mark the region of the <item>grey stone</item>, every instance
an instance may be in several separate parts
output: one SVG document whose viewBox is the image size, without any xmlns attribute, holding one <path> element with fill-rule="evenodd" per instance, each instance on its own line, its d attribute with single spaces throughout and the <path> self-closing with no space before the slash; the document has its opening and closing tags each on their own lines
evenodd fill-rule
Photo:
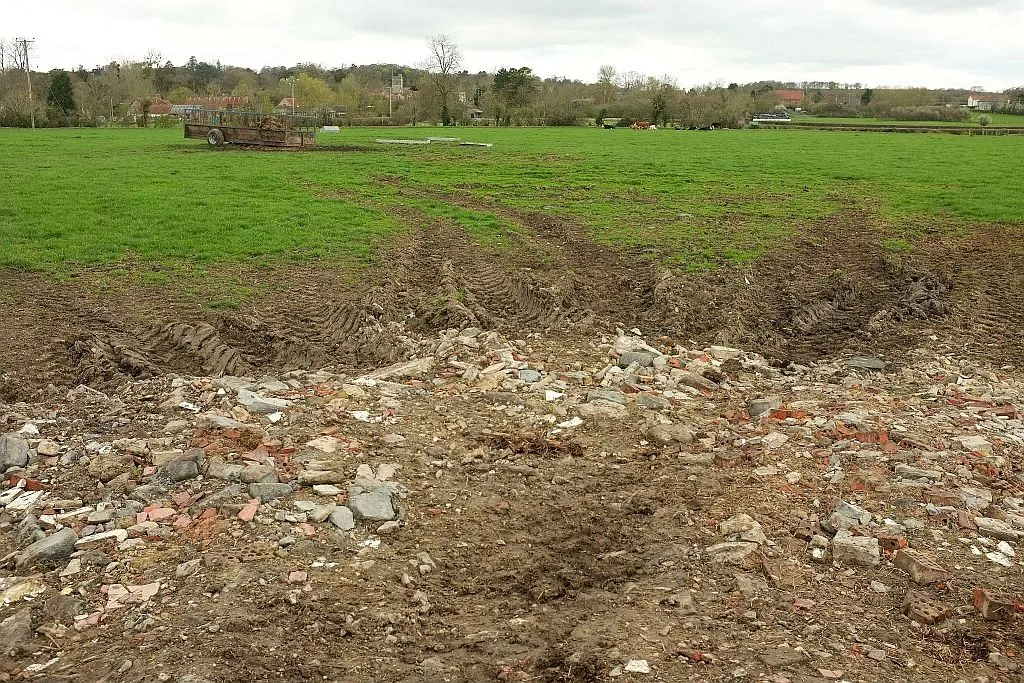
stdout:
<svg viewBox="0 0 1024 683">
<path fill-rule="evenodd" d="M 880 558 L 880 547 L 876 538 L 856 537 L 849 531 L 844 529 L 838 531 L 832 541 L 832 554 L 834 559 L 845 564 L 858 566 L 873 567 L 879 564 Z"/>
<path fill-rule="evenodd" d="M 688 444 L 693 442 L 694 438 L 693 432 L 686 426 L 678 424 L 659 424 L 646 428 L 646 435 L 650 440 L 662 445 L 679 444 Z"/>
<path fill-rule="evenodd" d="M 671 408 L 671 403 L 667 398 L 646 393 L 642 393 L 636 396 L 636 405 L 653 410 L 662 410 Z"/>
<path fill-rule="evenodd" d="M 525 382 L 532 383 L 540 381 L 542 377 L 541 373 L 532 369 L 519 370 L 519 379 Z"/>
<path fill-rule="evenodd" d="M 242 493 L 242 487 L 238 484 L 233 484 L 220 491 L 198 501 L 192 506 L 191 510 L 196 514 L 200 513 L 204 510 L 210 508 L 216 508 L 227 503 L 231 502 Z"/>
<path fill-rule="evenodd" d="M 57 594 L 49 598 L 44 602 L 43 609 L 44 614 L 56 622 L 70 624 L 74 618 L 84 612 L 84 605 L 83 601 L 72 595 Z"/>
<path fill-rule="evenodd" d="M 79 452 L 71 450 L 62 455 L 59 459 L 58 464 L 62 467 L 66 467 L 71 466 L 78 462 L 81 456 Z"/>
<path fill-rule="evenodd" d="M 0 473 L 10 467 L 23 467 L 28 464 L 29 456 L 29 449 L 28 442 L 22 437 L 16 434 L 7 434 L 0 437 Z"/>
<path fill-rule="evenodd" d="M 309 520 L 318 523 L 322 523 L 328 519 L 337 506 L 333 503 L 322 505 L 315 505 L 307 514 Z"/>
<path fill-rule="evenodd" d="M 974 521 L 978 528 L 980 534 L 993 538 L 1006 541 L 1016 541 L 1020 538 L 1020 534 L 1008 523 L 997 519 L 985 517 L 975 517 Z"/>
<path fill-rule="evenodd" d="M 746 514 L 738 514 L 725 520 L 719 524 L 719 530 L 731 541 L 740 541 L 754 543 L 761 545 L 767 544 L 767 539 L 763 531 L 761 524 Z"/>
<path fill-rule="evenodd" d="M 115 516 L 115 511 L 111 508 L 101 510 L 97 510 L 89 514 L 86 521 L 90 524 L 105 524 L 111 522 Z"/>
<path fill-rule="evenodd" d="M 767 414 L 772 410 L 780 408 L 782 404 L 781 398 L 777 396 L 771 396 L 752 400 L 748 404 L 747 408 L 748 412 L 752 418 L 756 419 L 763 415 Z"/>
<path fill-rule="evenodd" d="M 643 367 L 653 367 L 654 363 L 654 355 L 646 352 L 624 352 L 619 355 L 618 363 L 619 367 L 626 368 L 635 363 Z"/>
<path fill-rule="evenodd" d="M 749 555 L 757 551 L 760 546 L 756 543 L 752 542 L 724 542 L 709 547 L 705 550 L 709 555 L 712 561 L 718 563 L 740 563 Z"/>
<path fill-rule="evenodd" d="M 343 531 L 353 530 L 355 526 L 354 516 L 352 510 L 345 506 L 338 506 L 329 514 L 329 520 L 334 526 Z"/>
<path fill-rule="evenodd" d="M 933 470 L 927 470 L 900 463 L 895 465 L 895 474 L 901 478 L 910 479 L 927 479 L 935 481 L 941 479 L 941 473 Z"/>
<path fill-rule="evenodd" d="M 250 483 L 248 490 L 251 497 L 258 499 L 262 502 L 266 502 L 292 494 L 292 488 L 290 484 L 274 483 L 259 483 Z"/>
<path fill-rule="evenodd" d="M 887 366 L 886 362 L 876 357 L 860 356 L 856 356 L 841 361 L 846 366 L 856 369 L 880 372 L 884 371 Z"/>
<path fill-rule="evenodd" d="M 199 559 L 194 559 L 178 564 L 175 571 L 175 577 L 180 579 L 182 578 L 186 578 L 195 574 L 199 571 L 201 560 Z"/>
<path fill-rule="evenodd" d="M 246 466 L 239 464 L 227 463 L 219 458 L 211 458 L 209 467 L 206 474 L 211 478 L 234 482 L 240 481 L 241 475 Z"/>
<path fill-rule="evenodd" d="M 31 611 L 31 607 L 25 607 L 7 618 L 0 622 L 0 645 L 5 653 L 15 650 L 31 642 L 33 636 Z"/>
<path fill-rule="evenodd" d="M 292 406 L 292 401 L 289 400 L 265 397 L 245 389 L 239 388 L 237 396 L 238 403 L 251 413 L 264 414 L 268 414 L 282 411 Z"/>
<path fill-rule="evenodd" d="M 277 483 L 279 479 L 273 465 L 257 465 L 255 464 L 244 467 L 239 474 L 240 481 L 245 484 L 258 483 Z"/>
<path fill-rule="evenodd" d="M 711 392 L 719 389 L 719 385 L 698 374 L 687 371 L 682 371 L 678 375 L 673 371 L 672 376 L 679 384 L 700 390 L 703 390 Z"/>
<path fill-rule="evenodd" d="M 201 429 L 207 428 L 228 429 L 236 429 L 245 428 L 245 424 L 231 418 L 214 414 L 207 414 L 200 417 L 197 426 Z"/>
<path fill-rule="evenodd" d="M 596 389 L 587 392 L 587 402 L 592 403 L 608 403 L 622 405 L 626 404 L 626 398 L 621 392 L 614 390 Z"/>
<path fill-rule="evenodd" d="M 16 566 L 19 570 L 37 566 L 45 567 L 57 565 L 67 559 L 75 549 L 75 545 L 79 539 L 74 530 L 69 528 L 65 528 L 48 537 L 35 542 L 27 548 L 16 557 Z"/>
<path fill-rule="evenodd" d="M 761 652 L 757 657 L 770 669 L 774 669 L 792 667 L 810 660 L 804 652 L 786 647 L 777 647 Z"/>
<path fill-rule="evenodd" d="M 188 480 L 197 477 L 199 473 L 198 464 L 191 460 L 178 459 L 170 461 L 164 465 L 160 472 L 161 476 L 173 482 L 179 482 Z"/>
<path fill-rule="evenodd" d="M 380 489 L 372 491 L 361 493 L 351 499 L 348 506 L 351 510 L 355 518 L 382 521 L 389 521 L 395 518 L 396 514 L 390 492 L 385 489 Z"/>
</svg>

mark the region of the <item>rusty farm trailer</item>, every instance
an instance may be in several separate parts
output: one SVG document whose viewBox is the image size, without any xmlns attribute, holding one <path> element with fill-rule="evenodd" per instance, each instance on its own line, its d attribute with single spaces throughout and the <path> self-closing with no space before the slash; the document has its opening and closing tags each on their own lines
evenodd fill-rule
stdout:
<svg viewBox="0 0 1024 683">
<path fill-rule="evenodd" d="M 316 120 L 311 117 L 291 115 L 280 115 L 228 110 L 197 109 L 184 113 L 184 133 L 186 138 L 206 140 L 212 147 L 226 144 L 296 148 L 306 148 L 315 146 Z"/>
</svg>

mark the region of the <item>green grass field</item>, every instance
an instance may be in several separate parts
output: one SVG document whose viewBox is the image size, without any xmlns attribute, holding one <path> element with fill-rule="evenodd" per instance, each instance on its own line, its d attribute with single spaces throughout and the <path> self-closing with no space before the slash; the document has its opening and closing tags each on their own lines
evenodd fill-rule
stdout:
<svg viewBox="0 0 1024 683">
<path fill-rule="evenodd" d="M 864 126 L 900 126 L 923 127 L 949 126 L 960 127 L 973 127 L 980 126 L 979 119 L 982 113 L 972 112 L 970 121 L 964 122 L 940 121 L 897 121 L 882 119 L 854 117 L 823 117 L 807 115 L 793 115 L 793 120 L 797 122 L 857 125 Z M 1024 127 L 1024 115 L 1001 113 L 986 113 L 990 118 L 990 127 Z"/>
<path fill-rule="evenodd" d="M 324 146 L 362 145 L 367 151 L 268 152 L 208 149 L 202 141 L 182 139 L 180 130 L 0 130 L 0 266 L 62 272 L 85 266 L 141 261 L 175 265 L 228 263 L 277 264 L 317 259 L 353 269 L 370 262 L 378 245 L 406 227 L 394 209 L 399 204 L 460 224 L 485 244 L 497 245 L 510 226 L 489 211 L 454 205 L 442 196 L 457 187 L 498 205 L 539 210 L 581 221 L 596 239 L 616 245 L 650 247 L 668 261 L 691 269 L 752 258 L 799 226 L 840 213 L 865 212 L 886 228 L 880 239 L 913 239 L 915 227 L 935 215 L 959 224 L 990 222 L 1024 223 L 1024 175 L 1015 170 L 1024 153 L 1024 137 L 976 137 L 799 131 L 643 131 L 588 129 L 410 129 L 349 129 L 319 137 Z M 494 144 L 493 148 L 376 145 L 376 137 L 422 137 L 439 133 Z"/>
</svg>

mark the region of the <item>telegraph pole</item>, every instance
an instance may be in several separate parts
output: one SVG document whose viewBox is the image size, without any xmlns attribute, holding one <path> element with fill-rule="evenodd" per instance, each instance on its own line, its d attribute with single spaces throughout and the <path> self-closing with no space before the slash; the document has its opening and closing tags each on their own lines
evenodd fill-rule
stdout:
<svg viewBox="0 0 1024 683">
<path fill-rule="evenodd" d="M 34 108 L 32 86 L 29 62 L 29 45 L 36 41 L 32 39 L 21 38 L 14 41 L 21 43 L 24 60 L 24 65 L 27 83 L 31 123 L 32 130 L 35 130 Z"/>
</svg>

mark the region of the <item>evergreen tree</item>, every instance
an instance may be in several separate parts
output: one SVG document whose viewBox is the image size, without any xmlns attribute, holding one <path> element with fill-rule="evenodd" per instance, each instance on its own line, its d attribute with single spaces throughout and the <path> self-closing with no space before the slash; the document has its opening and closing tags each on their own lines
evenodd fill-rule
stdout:
<svg viewBox="0 0 1024 683">
<path fill-rule="evenodd" d="M 76 111 L 76 107 L 73 88 L 70 76 L 66 71 L 61 70 L 56 73 L 51 82 L 47 97 L 47 104 L 53 110 L 65 116 L 69 116 Z"/>
</svg>

